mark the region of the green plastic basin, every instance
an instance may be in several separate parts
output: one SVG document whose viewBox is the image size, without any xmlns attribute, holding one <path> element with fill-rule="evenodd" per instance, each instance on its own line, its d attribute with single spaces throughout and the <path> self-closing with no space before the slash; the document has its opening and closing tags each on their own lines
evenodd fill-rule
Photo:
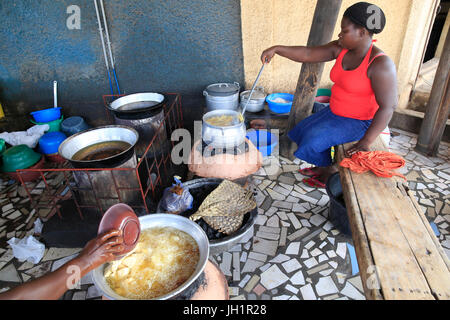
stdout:
<svg viewBox="0 0 450 320">
<path fill-rule="evenodd" d="M 3 152 L 2 159 L 3 157 L 3 162 L 0 169 L 4 172 L 14 172 L 19 169 L 25 169 L 32 166 L 40 160 L 42 155 L 34 151 L 26 145 L 25 144 L 14 146 L 10 148 Z"/>
<path fill-rule="evenodd" d="M 321 96 L 326 96 L 331 97 L 331 89 L 325 88 L 319 88 L 317 91 L 316 97 Z"/>
<path fill-rule="evenodd" d="M 5 150 L 6 146 L 5 148 L 5 140 L 1 139 L 0 140 L 0 156 L 2 155 Z"/>
<path fill-rule="evenodd" d="M 49 130 L 45 132 L 53 132 L 60 131 L 61 124 L 63 120 L 63 116 L 61 116 L 61 118 L 48 122 L 35 122 L 34 120 L 30 120 L 30 122 L 36 125 L 41 125 L 48 124 L 49 126 Z"/>
</svg>

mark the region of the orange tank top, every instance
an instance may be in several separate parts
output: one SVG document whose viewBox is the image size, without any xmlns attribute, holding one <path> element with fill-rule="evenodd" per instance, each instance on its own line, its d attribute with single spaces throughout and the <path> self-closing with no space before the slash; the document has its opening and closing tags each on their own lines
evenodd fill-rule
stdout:
<svg viewBox="0 0 450 320">
<path fill-rule="evenodd" d="M 347 49 L 342 49 L 330 73 L 330 78 L 334 83 L 330 100 L 330 108 L 333 113 L 339 116 L 362 120 L 371 120 L 379 107 L 376 101 L 374 92 L 372 88 L 370 80 L 367 75 L 367 70 L 371 62 L 377 57 L 385 54 L 381 53 L 369 61 L 373 45 L 374 39 L 365 57 L 361 63 L 356 69 L 350 70 L 343 70 L 342 63 L 343 58 L 348 51 Z"/>
</svg>

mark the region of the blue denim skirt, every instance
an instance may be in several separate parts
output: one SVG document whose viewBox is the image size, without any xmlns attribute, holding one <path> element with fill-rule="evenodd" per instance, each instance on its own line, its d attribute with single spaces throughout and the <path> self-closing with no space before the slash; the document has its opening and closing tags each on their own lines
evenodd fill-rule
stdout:
<svg viewBox="0 0 450 320">
<path fill-rule="evenodd" d="M 331 147 L 341 144 L 360 140 L 364 135 L 373 120 L 360 120 L 338 116 L 332 113 L 329 106 L 317 103 L 315 103 L 313 110 L 315 113 L 301 121 L 288 133 L 288 137 L 297 144 L 298 148 L 294 153 L 296 157 L 313 165 L 323 167 L 332 165 L 331 151 Z"/>
</svg>

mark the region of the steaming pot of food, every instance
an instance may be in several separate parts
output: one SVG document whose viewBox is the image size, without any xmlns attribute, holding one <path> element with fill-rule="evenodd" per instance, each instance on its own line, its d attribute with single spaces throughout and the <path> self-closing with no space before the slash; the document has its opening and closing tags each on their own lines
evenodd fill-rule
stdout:
<svg viewBox="0 0 450 320">
<path fill-rule="evenodd" d="M 245 142 L 246 129 L 245 124 L 240 113 L 233 110 L 215 110 L 206 113 L 203 117 L 202 130 L 202 138 L 205 143 L 216 148 L 232 148 L 240 145 Z"/>
</svg>

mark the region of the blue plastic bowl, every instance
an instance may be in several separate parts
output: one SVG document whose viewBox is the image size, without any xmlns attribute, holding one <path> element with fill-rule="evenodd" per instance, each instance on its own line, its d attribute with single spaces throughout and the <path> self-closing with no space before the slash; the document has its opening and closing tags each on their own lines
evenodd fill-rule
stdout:
<svg viewBox="0 0 450 320">
<path fill-rule="evenodd" d="M 66 119 L 61 123 L 61 131 L 65 133 L 68 137 L 79 132 L 86 130 L 90 128 L 89 126 L 82 117 L 78 116 L 74 116 Z"/>
<path fill-rule="evenodd" d="M 246 137 L 254 144 L 264 157 L 270 156 L 273 150 L 278 143 L 278 140 L 277 136 L 266 130 L 256 130 L 252 129 L 247 131 Z"/>
<path fill-rule="evenodd" d="M 50 108 L 42 110 L 36 111 L 30 113 L 33 117 L 36 122 L 43 122 L 41 123 L 53 121 L 61 118 L 61 107 L 56 107 L 58 108 Z"/>
<path fill-rule="evenodd" d="M 275 93 L 271 94 L 266 97 L 266 101 L 268 104 L 269 108 L 272 112 L 281 114 L 288 113 L 290 112 L 294 95 L 287 93 Z M 281 98 L 290 102 L 287 103 L 283 103 L 275 102 L 276 98 Z"/>
<path fill-rule="evenodd" d="M 51 154 L 58 153 L 58 150 L 59 146 L 67 137 L 65 134 L 59 131 L 54 131 L 56 132 L 49 132 L 43 135 L 39 140 L 39 146 L 40 152 L 46 155 Z"/>
</svg>

